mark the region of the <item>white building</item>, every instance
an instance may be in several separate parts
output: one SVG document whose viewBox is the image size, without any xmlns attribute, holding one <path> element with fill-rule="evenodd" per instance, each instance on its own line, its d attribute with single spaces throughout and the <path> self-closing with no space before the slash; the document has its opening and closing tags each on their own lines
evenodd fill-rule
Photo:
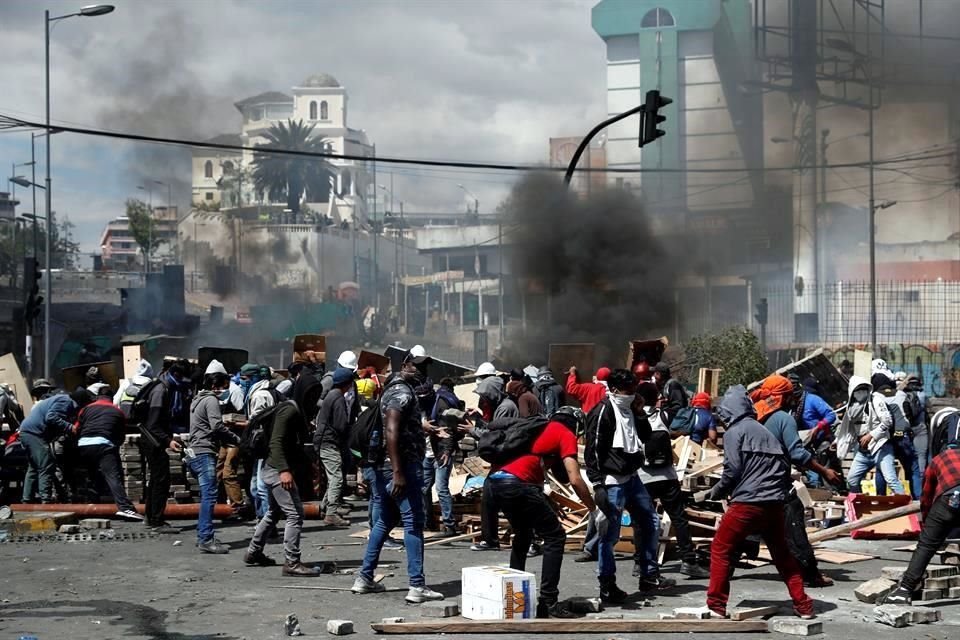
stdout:
<svg viewBox="0 0 960 640">
<path fill-rule="evenodd" d="M 326 74 L 309 76 L 300 86 L 292 87 L 292 95 L 270 91 L 239 101 L 235 105 L 242 117 L 239 134 L 224 134 L 207 141 L 216 144 L 238 145 L 250 148 L 268 142 L 264 136 L 272 126 L 291 120 L 314 126 L 312 135 L 326 140 L 331 153 L 373 157 L 373 148 L 363 130 L 348 128 L 348 93 L 333 76 Z M 193 153 L 192 175 L 194 207 L 207 210 L 261 204 L 285 204 L 270 201 L 267 194 L 258 193 L 254 187 L 251 171 L 254 154 L 249 150 L 239 151 L 211 148 L 196 148 Z M 366 220 L 368 195 L 372 184 L 367 162 L 350 160 L 330 159 L 334 174 L 329 194 L 321 202 L 306 202 L 307 206 L 316 213 L 328 215 L 336 222 L 357 220 L 360 224 Z"/>
</svg>

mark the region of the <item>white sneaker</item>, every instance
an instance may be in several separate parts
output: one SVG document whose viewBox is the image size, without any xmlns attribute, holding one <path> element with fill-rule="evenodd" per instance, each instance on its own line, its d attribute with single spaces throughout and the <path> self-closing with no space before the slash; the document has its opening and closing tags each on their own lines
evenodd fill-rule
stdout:
<svg viewBox="0 0 960 640">
<path fill-rule="evenodd" d="M 405 598 L 406 603 L 417 604 L 429 601 L 435 601 L 444 600 L 445 596 L 425 586 L 423 587 L 410 587 L 407 595 Z"/>
<path fill-rule="evenodd" d="M 116 516 L 127 520 L 136 521 L 144 521 L 145 518 L 134 510 L 127 509 L 129 510 L 121 510 L 116 512 Z"/>
<path fill-rule="evenodd" d="M 363 594 L 384 592 L 387 588 L 383 584 L 369 580 L 362 576 L 357 576 L 351 589 L 354 594 Z"/>
</svg>

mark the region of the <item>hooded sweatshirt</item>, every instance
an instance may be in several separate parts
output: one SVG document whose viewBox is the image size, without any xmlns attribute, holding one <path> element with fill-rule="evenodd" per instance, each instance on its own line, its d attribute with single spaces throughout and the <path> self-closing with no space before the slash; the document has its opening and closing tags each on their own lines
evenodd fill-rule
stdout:
<svg viewBox="0 0 960 640">
<path fill-rule="evenodd" d="M 645 415 L 635 416 L 629 407 L 622 409 L 614 405 L 619 399 L 608 397 L 594 407 L 587 417 L 584 458 L 586 463 L 587 475 L 592 485 L 607 485 L 622 484 L 640 469 L 644 462 L 643 443 L 650 438 L 651 426 Z M 627 401 L 633 401 L 631 396 Z"/>
<path fill-rule="evenodd" d="M 491 376 L 478 382 L 474 392 L 483 400 L 487 403 L 488 407 L 492 409 L 492 414 L 489 419 L 510 418 L 519 418 L 519 409 L 516 404 L 506 395 L 504 382 L 499 376 Z"/>
<path fill-rule="evenodd" d="M 226 443 L 239 444 L 239 437 L 223 424 L 218 395 L 210 390 L 203 390 L 194 398 L 190 408 L 190 426 L 187 438 L 187 446 L 191 448 L 195 455 L 206 454 L 217 455 L 221 444 Z"/>
<path fill-rule="evenodd" d="M 868 448 L 869 455 L 875 455 L 889 439 L 889 433 L 894 423 L 883 396 L 873 390 L 873 386 L 865 379 L 859 376 L 852 376 L 849 381 L 848 390 L 848 404 L 837 437 L 837 454 L 841 461 L 854 448 L 859 449 L 858 439 L 868 433 L 873 436 Z M 869 394 L 866 402 L 860 404 L 854 400 L 854 392 L 862 388 Z"/>
<path fill-rule="evenodd" d="M 130 394 L 125 397 L 125 393 L 131 385 L 135 386 L 138 390 L 151 381 L 154 375 L 153 366 L 143 358 L 139 363 L 136 375 L 128 379 L 124 379 L 119 382 L 117 393 L 113 396 L 113 404 L 119 407 L 123 401 L 132 402 L 136 394 Z"/>
<path fill-rule="evenodd" d="M 556 412 L 560 407 L 565 405 L 565 393 L 563 388 L 556 380 L 551 370 L 547 368 L 541 368 L 538 372 L 537 379 L 535 385 L 535 391 L 540 401 L 544 415 L 549 416 Z"/>
<path fill-rule="evenodd" d="M 524 418 L 542 415 L 543 411 L 541 404 L 537 396 L 532 392 L 524 381 L 512 380 L 505 387 L 508 395 L 518 406 L 520 417 Z"/>
<path fill-rule="evenodd" d="M 730 502 L 751 503 L 782 503 L 786 498 L 790 482 L 790 467 L 782 444 L 760 423 L 755 419 L 755 409 L 741 384 L 729 388 L 722 399 L 718 412 L 721 419 L 727 426 L 724 436 L 724 465 L 721 478 L 711 491 L 711 498 L 719 499 L 729 495 Z"/>
</svg>

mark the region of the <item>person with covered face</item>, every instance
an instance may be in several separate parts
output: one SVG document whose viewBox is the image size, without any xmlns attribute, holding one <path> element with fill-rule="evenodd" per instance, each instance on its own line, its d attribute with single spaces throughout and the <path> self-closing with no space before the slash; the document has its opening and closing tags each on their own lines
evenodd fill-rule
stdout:
<svg viewBox="0 0 960 640">
<path fill-rule="evenodd" d="M 759 535 L 767 546 L 781 578 L 787 586 L 797 616 L 806 619 L 815 618 L 812 599 L 805 593 L 801 569 L 786 543 L 784 504 L 790 484 L 790 464 L 781 441 L 767 428 L 757 421 L 754 406 L 742 385 L 729 387 L 721 402 L 718 414 L 726 429 L 724 436 L 724 464 L 721 479 L 709 492 L 707 498 L 714 500 L 729 499 L 729 505 L 720 522 L 711 546 L 710 577 L 706 605 L 716 616 L 726 617 L 732 576 L 741 552 L 741 546 L 749 536 Z"/>
<path fill-rule="evenodd" d="M 896 494 L 904 494 L 904 489 L 896 472 L 893 448 L 890 439 L 890 431 L 894 422 L 882 395 L 875 393 L 870 382 L 860 376 L 851 376 L 848 387 L 849 401 L 837 437 L 837 452 L 840 460 L 844 460 L 848 453 L 855 452 L 847 478 L 849 491 L 853 493 L 862 493 L 861 481 L 869 470 L 876 468 Z"/>
</svg>

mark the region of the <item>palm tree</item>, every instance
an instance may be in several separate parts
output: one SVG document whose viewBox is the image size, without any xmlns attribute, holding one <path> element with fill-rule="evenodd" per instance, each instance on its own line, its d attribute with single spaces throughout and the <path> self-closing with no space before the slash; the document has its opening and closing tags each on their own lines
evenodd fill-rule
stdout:
<svg viewBox="0 0 960 640">
<path fill-rule="evenodd" d="M 271 127 L 264 135 L 269 142 L 257 146 L 253 161 L 253 179 L 256 191 L 267 194 L 270 201 L 286 200 L 287 206 L 299 221 L 301 197 L 305 194 L 308 202 L 328 202 L 330 181 L 334 169 L 326 159 L 303 156 L 273 153 L 269 151 L 278 149 L 301 152 L 322 153 L 330 151 L 328 140 L 318 137 L 311 137 L 314 127 L 305 125 L 302 120 L 296 122 L 291 119 L 286 123 L 281 122 Z"/>
</svg>

